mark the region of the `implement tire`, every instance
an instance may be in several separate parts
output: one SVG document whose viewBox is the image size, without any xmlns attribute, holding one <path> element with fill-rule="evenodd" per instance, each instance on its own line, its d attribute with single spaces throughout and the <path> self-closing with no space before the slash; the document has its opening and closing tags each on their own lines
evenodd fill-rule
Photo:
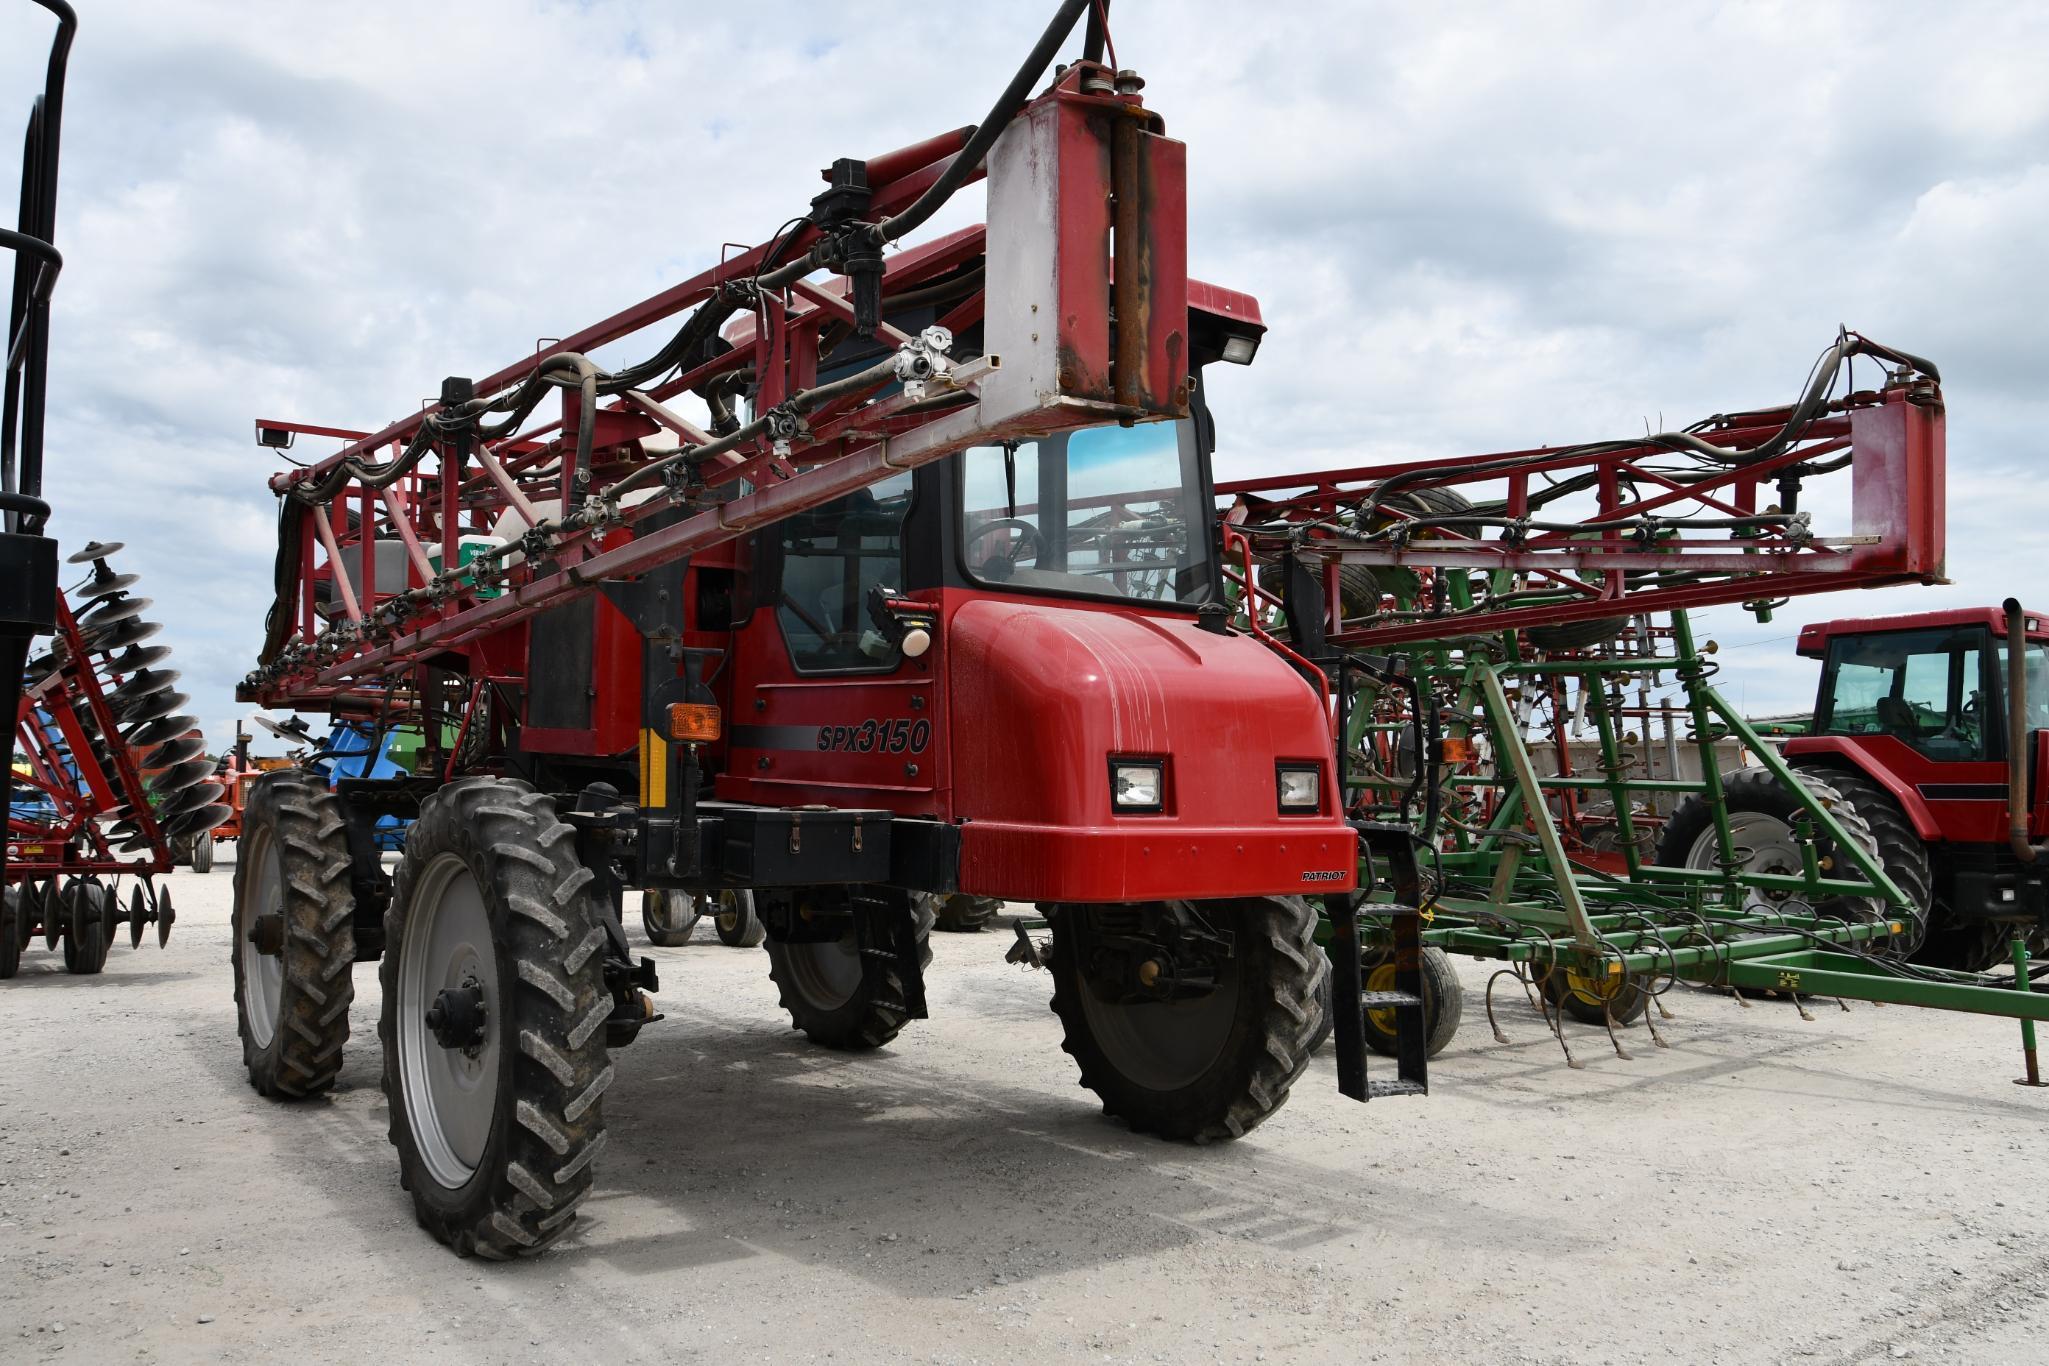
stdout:
<svg viewBox="0 0 2049 1366">
<path fill-rule="evenodd" d="M 746 890 L 724 889 L 706 896 L 710 908 L 705 913 L 712 916 L 716 934 L 721 943 L 729 947 L 755 947 L 762 944 L 766 936 L 766 929 L 754 907 L 753 892 Z"/>
<path fill-rule="evenodd" d="M 110 949 L 110 938 L 107 929 L 108 890 L 94 880 L 73 879 L 66 888 L 65 904 L 68 914 L 63 947 L 63 958 L 67 971 L 75 975 L 97 975 L 102 971 Z"/>
<path fill-rule="evenodd" d="M 701 916 L 695 900 L 689 893 L 670 889 L 650 888 L 642 892 L 641 922 L 645 934 L 651 944 L 661 947 L 679 947 L 689 942 Z"/>
<path fill-rule="evenodd" d="M 767 941 L 771 980 L 778 986 L 780 1006 L 791 1016 L 792 1027 L 822 1046 L 845 1051 L 867 1051 L 891 1043 L 910 1018 L 902 975 L 894 956 L 859 951 L 863 939 L 855 920 L 866 916 L 866 942 L 879 948 L 891 942 L 892 917 L 905 912 L 886 906 L 857 906 L 838 941 L 804 943 Z M 921 970 L 931 963 L 929 937 L 933 923 L 933 911 L 923 898 L 912 897 L 908 912 L 913 918 Z"/>
<path fill-rule="evenodd" d="M 380 1026 L 391 1137 L 420 1225 L 459 1254 L 505 1259 L 535 1251 L 564 1234 L 592 1185 L 592 1161 L 605 1143 L 601 1099 L 614 1077 L 604 1034 L 613 1003 L 602 978 L 606 934 L 591 895 L 596 876 L 578 859 L 573 828 L 558 818 L 552 799 L 517 780 L 473 777 L 444 786 L 426 800 L 409 835 L 387 915 Z M 444 1043 L 454 1026 L 430 1022 L 430 1012 L 470 991 L 473 1044 Z"/>
<path fill-rule="evenodd" d="M 1329 960 L 1315 941 L 1318 914 L 1300 897 L 1266 897 L 1194 904 L 1234 935 L 1236 947 L 1211 994 L 1187 1001 L 1118 1004 L 1099 1000 L 1085 977 L 1099 918 L 1116 907 L 1051 906 L 1053 1008 L 1064 1028 L 1063 1047 L 1079 1064 L 1080 1084 L 1100 1096 L 1104 1113 L 1124 1119 L 1133 1131 L 1200 1143 L 1240 1137 L 1280 1108 L 1310 1059 L 1312 1041 L 1325 1022 Z"/>
<path fill-rule="evenodd" d="M 243 840 L 234 875 L 230 948 L 238 1022 L 245 1065 L 252 1086 L 264 1096 L 299 1099 L 330 1089 L 341 1068 L 353 997 L 354 905 L 345 819 L 340 801 L 318 778 L 294 769 L 273 772 L 251 783 L 243 823 Z M 260 916 L 282 915 L 280 953 L 264 955 L 250 937 Z"/>
<path fill-rule="evenodd" d="M 1424 946 L 1420 959 L 1426 1029 L 1426 1056 L 1434 1057 L 1449 1045 L 1461 1022 L 1463 1006 L 1463 986 L 1448 954 L 1436 946 Z M 1383 1008 L 1364 1011 L 1364 1038 L 1370 1048 L 1385 1057 L 1398 1056 L 1398 1019 L 1394 1008 Z M 1366 991 L 1395 991 L 1395 966 L 1391 956 L 1382 959 L 1362 975 Z"/>
<path fill-rule="evenodd" d="M 18 973 L 23 944 L 20 935 L 20 922 L 26 898 L 21 887 L 7 886 L 0 894 L 0 980 L 12 978 Z"/>
</svg>

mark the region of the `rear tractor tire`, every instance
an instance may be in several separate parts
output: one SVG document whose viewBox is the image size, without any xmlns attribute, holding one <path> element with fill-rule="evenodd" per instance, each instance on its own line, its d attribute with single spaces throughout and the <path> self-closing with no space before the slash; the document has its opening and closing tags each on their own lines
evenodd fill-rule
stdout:
<svg viewBox="0 0 2049 1366">
<path fill-rule="evenodd" d="M 868 1051 L 893 1042 L 910 1018 L 903 976 L 894 955 L 885 951 L 892 939 L 893 917 L 903 912 L 884 906 L 857 906 L 837 940 L 818 942 L 767 941 L 771 980 L 779 987 L 779 1004 L 789 1013 L 793 1027 L 821 1046 L 846 1051 Z M 909 907 L 921 971 L 931 963 L 929 936 L 933 922 L 932 910 L 923 898 L 913 898 Z"/>
<path fill-rule="evenodd" d="M 978 933 L 985 929 L 992 919 L 1002 912 L 1004 903 L 999 899 L 955 893 L 947 895 L 923 894 L 922 899 L 928 901 L 934 917 L 934 929 L 954 933 Z"/>
<path fill-rule="evenodd" d="M 1882 786 L 1864 773 L 1833 766 L 1802 773 L 1816 773 L 1856 809 L 1873 831 L 1884 868 L 1912 901 L 1923 920 L 1921 938 L 1908 952 L 1912 962 L 1954 971 L 1986 972 L 2008 960 L 2011 926 L 1991 919 L 1959 919 L 1935 896 L 1932 866 L 1927 849 L 1896 802 Z"/>
<path fill-rule="evenodd" d="M 1100 1096 L 1105 1114 L 1123 1118 L 1133 1131 L 1200 1143 L 1243 1136 L 1279 1108 L 1309 1061 L 1312 1043 L 1327 1018 L 1329 960 L 1315 941 L 1318 914 L 1299 896 L 1183 903 L 1171 908 L 1231 934 L 1232 952 L 1218 964 L 1215 983 L 1205 994 L 1174 999 L 1120 999 L 1104 968 L 1120 951 L 1112 942 L 1142 935 L 1152 908 L 1073 905 L 1051 907 L 1053 1010 L 1064 1027 L 1063 1047 L 1078 1063 L 1081 1084 Z"/>
<path fill-rule="evenodd" d="M 1763 768 L 1745 768 L 1722 774 L 1722 787 L 1740 873 L 1800 875 L 1803 862 L 1793 828 L 1802 808 L 1797 798 Z M 1695 794 L 1678 805 L 1661 833 L 1657 848 L 1657 865 L 1709 869 L 1720 867 L 1720 854 L 1712 810 L 1703 795 Z M 1897 853 L 1883 848 L 1862 810 L 1833 785 L 1834 778 L 1809 771 L 1799 774 L 1801 784 L 1825 807 L 1851 838 L 1876 855 L 1891 873 L 1899 866 Z M 1881 905 L 1871 896 L 1837 896 L 1815 905 L 1814 915 L 1852 921 L 1876 919 Z M 1827 876 L 1854 876 L 1854 868 L 1818 833 L 1815 850 Z M 1746 904 L 1777 910 L 1793 893 L 1752 892 Z M 1917 884 L 1902 887 L 1912 895 L 1925 895 L 1925 872 Z"/>
<path fill-rule="evenodd" d="M 593 1160 L 606 1143 L 601 1100 L 614 1077 L 605 1037 L 613 1002 L 603 978 L 605 931 L 592 895 L 596 877 L 577 856 L 574 828 L 558 818 L 552 799 L 513 779 L 472 778 L 445 785 L 426 800 L 409 834 L 386 919 L 386 950 L 381 964 L 383 1073 L 392 1141 L 420 1225 L 460 1255 L 505 1259 L 536 1251 L 564 1234 L 591 1188 Z"/>
<path fill-rule="evenodd" d="M 331 1089 L 341 1069 L 353 997 L 354 909 L 345 815 L 339 798 L 316 776 L 290 768 L 268 774 L 251 783 L 244 817 L 241 852 L 234 870 L 231 956 L 243 1058 L 252 1087 L 269 1098 L 304 1099 Z M 167 895 L 160 891 L 158 915 L 169 916 Z"/>
</svg>

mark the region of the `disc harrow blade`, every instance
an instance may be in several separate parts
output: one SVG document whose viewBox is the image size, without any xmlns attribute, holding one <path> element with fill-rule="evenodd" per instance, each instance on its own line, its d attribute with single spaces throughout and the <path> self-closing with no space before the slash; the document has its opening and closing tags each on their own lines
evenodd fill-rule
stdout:
<svg viewBox="0 0 2049 1366">
<path fill-rule="evenodd" d="M 171 652 L 168 646 L 160 644 L 132 646 L 107 661 L 107 668 L 112 672 L 125 675 L 134 673 L 157 663 L 168 657 Z"/>
<path fill-rule="evenodd" d="M 137 617 L 153 603 L 153 599 L 142 597 L 132 597 L 123 594 L 104 598 L 79 617 L 78 623 L 82 629 L 89 631 Z"/>
<path fill-rule="evenodd" d="M 73 601 L 90 602 L 124 591 L 139 582 L 139 575 L 132 573 L 105 573 L 96 575 L 69 595 Z"/>
<path fill-rule="evenodd" d="M 124 543 L 118 542 L 104 543 L 93 541 L 67 557 L 67 562 L 76 565 L 80 565 L 108 557 L 124 548 Z"/>
<path fill-rule="evenodd" d="M 164 802 L 160 813 L 165 819 L 167 832 L 176 835 L 190 832 L 173 830 L 178 819 L 216 802 L 225 791 L 225 784 L 213 781 L 203 781 L 177 792 Z"/>
<path fill-rule="evenodd" d="M 166 766 L 152 778 L 149 785 L 152 792 L 161 796 L 168 796 L 192 787 L 211 776 L 215 770 L 212 759 L 200 757 Z"/>
<path fill-rule="evenodd" d="M 198 722 L 196 717 L 181 714 L 152 721 L 123 733 L 129 744 L 139 749 L 151 747 L 186 735 L 197 730 Z"/>
<path fill-rule="evenodd" d="M 98 652 L 111 652 L 136 644 L 157 634 L 161 629 L 161 623 L 132 619 L 107 626 L 103 631 L 85 633 L 85 642 L 88 649 Z"/>
<path fill-rule="evenodd" d="M 177 670 L 141 670 L 134 673 L 108 693 L 108 699 L 118 705 L 139 696 L 155 692 L 178 682 L 182 675 Z"/>
<path fill-rule="evenodd" d="M 173 817 L 165 827 L 166 836 L 175 839 L 181 839 L 203 831 L 208 831 L 226 821 L 232 814 L 232 806 L 215 803 L 198 807 Z"/>
</svg>

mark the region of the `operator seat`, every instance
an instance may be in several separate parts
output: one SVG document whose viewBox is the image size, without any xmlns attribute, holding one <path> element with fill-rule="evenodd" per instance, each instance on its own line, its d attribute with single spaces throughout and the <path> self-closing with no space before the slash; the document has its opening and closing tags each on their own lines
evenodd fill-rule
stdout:
<svg viewBox="0 0 2049 1366">
<path fill-rule="evenodd" d="M 1885 695 L 1876 701 L 1875 714 L 1881 731 L 1897 735 L 1910 741 L 1919 739 L 1919 728 L 1912 705 L 1897 696 Z"/>
</svg>

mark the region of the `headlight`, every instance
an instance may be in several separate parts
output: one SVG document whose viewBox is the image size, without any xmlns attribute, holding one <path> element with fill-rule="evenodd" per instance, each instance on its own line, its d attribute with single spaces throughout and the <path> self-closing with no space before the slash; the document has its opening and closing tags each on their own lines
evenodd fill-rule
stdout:
<svg viewBox="0 0 2049 1366">
<path fill-rule="evenodd" d="M 1277 795 L 1279 809 L 1285 813 L 1313 813 L 1321 807 L 1321 769 L 1312 765 L 1282 765 L 1277 768 Z"/>
<path fill-rule="evenodd" d="M 1111 760 L 1111 778 L 1113 809 L 1121 811 L 1157 812 L 1162 810 L 1164 793 L 1163 764 L 1158 761 Z"/>
</svg>

